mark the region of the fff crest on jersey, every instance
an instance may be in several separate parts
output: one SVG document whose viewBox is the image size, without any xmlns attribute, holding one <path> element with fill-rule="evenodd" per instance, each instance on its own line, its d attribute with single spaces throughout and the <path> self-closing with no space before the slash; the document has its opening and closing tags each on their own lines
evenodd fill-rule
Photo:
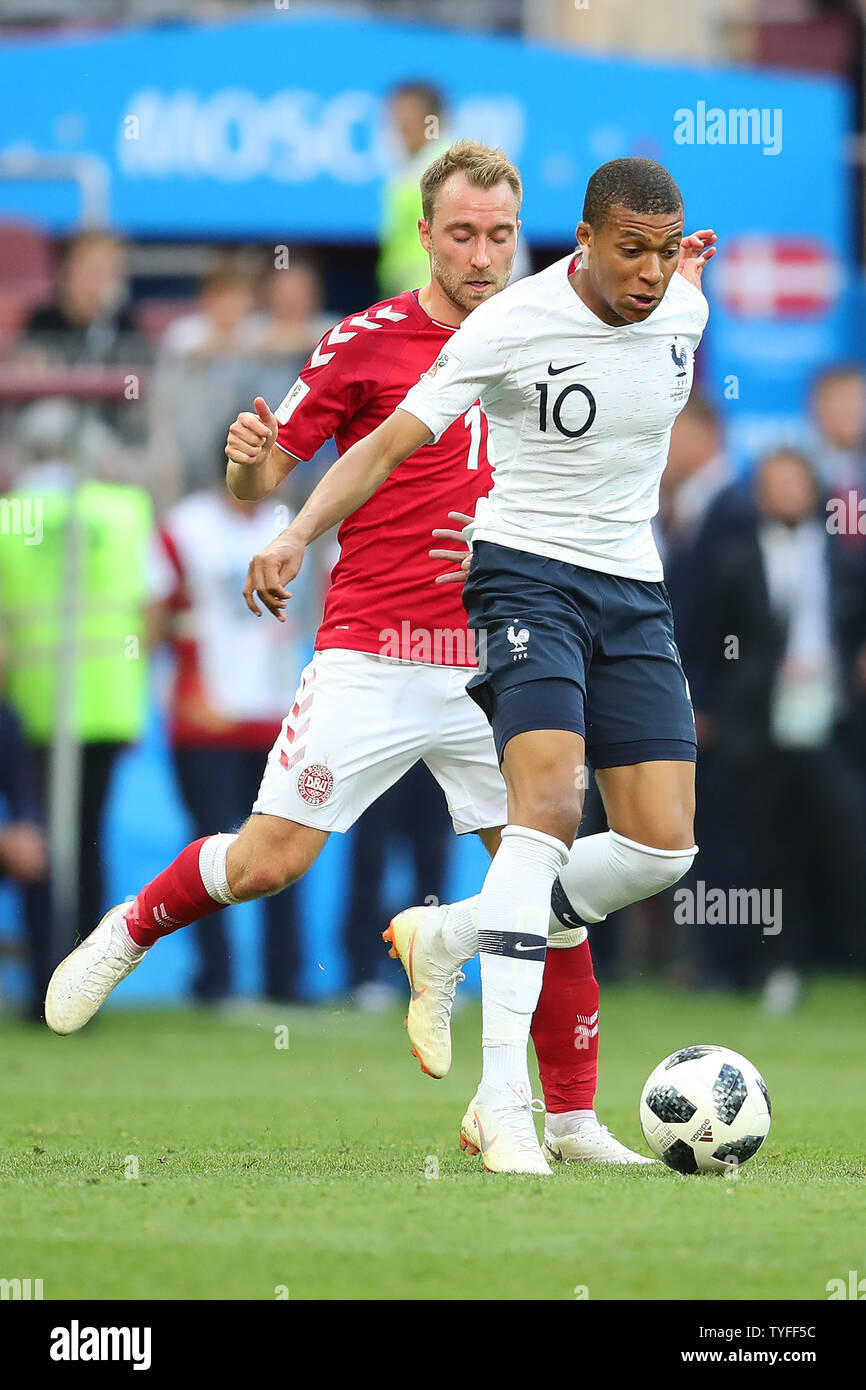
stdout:
<svg viewBox="0 0 866 1390">
<path fill-rule="evenodd" d="M 684 402 L 690 391 L 690 386 L 688 348 L 686 344 L 679 344 L 676 337 L 670 346 L 670 353 L 673 363 L 677 370 L 676 377 L 671 389 L 671 399 L 677 403 Z"/>
</svg>

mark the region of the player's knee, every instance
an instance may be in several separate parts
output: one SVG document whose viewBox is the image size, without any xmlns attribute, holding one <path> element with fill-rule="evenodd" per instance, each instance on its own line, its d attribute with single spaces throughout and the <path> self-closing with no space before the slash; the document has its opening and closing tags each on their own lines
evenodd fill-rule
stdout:
<svg viewBox="0 0 866 1390">
<path fill-rule="evenodd" d="M 621 878 L 625 881 L 633 881 L 636 893 L 635 900 L 654 895 L 674 885 L 690 870 L 698 849 L 692 843 L 686 848 L 677 847 L 668 849 L 654 844 L 641 844 L 613 832 L 612 836 Z"/>
<path fill-rule="evenodd" d="M 300 877 L 303 870 L 297 871 L 292 863 L 261 863 L 249 867 L 246 877 L 246 884 L 249 897 L 255 898 L 273 895 L 294 883 Z"/>
<path fill-rule="evenodd" d="M 542 786 L 522 795 L 509 810 L 509 819 L 512 824 L 519 824 L 541 831 L 558 839 L 567 846 L 571 846 L 577 834 L 582 814 L 582 798 L 579 790 L 573 787 L 547 788 Z"/>
<path fill-rule="evenodd" d="M 659 892 L 671 887 L 688 873 L 696 856 L 696 849 L 692 848 L 687 850 L 673 851 L 665 851 L 665 857 L 658 861 L 658 872 L 660 883 Z"/>
<path fill-rule="evenodd" d="M 673 854 L 678 852 L 686 855 L 694 844 L 694 831 L 691 821 L 683 819 L 682 823 L 672 823 L 667 827 L 652 830 L 649 835 L 643 837 L 645 841 L 651 848 Z"/>
<path fill-rule="evenodd" d="M 234 895 L 244 901 L 276 894 L 300 879 L 313 862 L 318 851 L 292 822 L 281 821 L 276 829 L 259 817 L 251 817 L 244 827 L 229 852 L 227 867 L 229 885 Z"/>
<path fill-rule="evenodd" d="M 694 806 L 670 804 L 663 807 L 653 806 L 649 814 L 639 814 L 639 808 L 633 808 L 633 814 L 627 818 L 629 825 L 623 825 L 618 817 L 616 824 L 618 830 L 632 840 L 651 849 L 672 854 L 678 852 L 685 854 L 694 846 Z"/>
</svg>

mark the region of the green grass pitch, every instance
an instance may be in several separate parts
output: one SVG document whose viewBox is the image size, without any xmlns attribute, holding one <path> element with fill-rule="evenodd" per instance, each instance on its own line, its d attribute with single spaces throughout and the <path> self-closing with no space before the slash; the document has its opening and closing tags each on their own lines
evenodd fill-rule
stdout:
<svg viewBox="0 0 866 1390">
<path fill-rule="evenodd" d="M 814 985 L 801 1012 L 779 1021 L 763 1018 L 754 1002 L 631 987 L 603 990 L 600 1116 L 625 1143 L 644 1149 L 637 1118 L 639 1090 L 652 1067 L 675 1047 L 696 1042 L 722 1042 L 748 1055 L 764 1073 L 774 1103 L 773 1126 L 762 1150 L 736 1177 L 682 1177 L 665 1169 L 558 1165 L 552 1179 L 487 1177 L 456 1145 L 460 1119 L 477 1079 L 479 1015 L 474 1005 L 455 1018 L 455 1062 L 449 1077 L 437 1083 L 419 1073 L 397 1013 L 371 1019 L 348 1008 L 293 1009 L 231 1019 L 181 1011 L 108 1011 L 80 1034 L 67 1039 L 1 1022 L 0 1277 L 42 1279 L 45 1299 L 554 1299 L 826 1299 L 827 1280 L 866 1274 L 863 986 L 830 980 Z"/>
</svg>

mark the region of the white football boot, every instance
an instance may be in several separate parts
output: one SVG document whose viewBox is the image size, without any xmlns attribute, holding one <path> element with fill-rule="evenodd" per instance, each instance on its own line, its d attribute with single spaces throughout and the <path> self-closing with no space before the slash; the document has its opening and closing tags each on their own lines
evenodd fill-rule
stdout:
<svg viewBox="0 0 866 1390">
<path fill-rule="evenodd" d="M 426 1075 L 440 1079 L 449 1072 L 452 1057 L 450 1023 L 456 989 L 465 976 L 442 946 L 441 928 L 449 910 L 447 906 L 411 907 L 397 915 L 383 934 L 383 939 L 390 944 L 389 955 L 402 961 L 410 985 L 410 1001 L 405 1023 L 413 1052 Z"/>
<path fill-rule="evenodd" d="M 461 1123 L 460 1148 L 472 1156 L 481 1154 L 485 1170 L 489 1172 L 521 1174 L 551 1175 L 551 1170 L 539 1145 L 533 1115 L 544 1108 L 542 1102 L 533 1100 L 524 1085 L 510 1085 L 503 1091 L 481 1084 Z"/>
<path fill-rule="evenodd" d="M 51 978 L 45 999 L 45 1017 L 48 1025 L 56 1034 L 67 1035 L 78 1030 L 91 1019 L 117 984 L 134 970 L 147 953 L 147 948 L 136 948 L 120 918 L 128 903 L 122 903 L 110 910 L 101 920 L 93 932 L 58 965 Z"/>
<path fill-rule="evenodd" d="M 552 1161 L 580 1161 L 621 1165 L 632 1164 L 653 1164 L 658 1161 L 631 1150 L 619 1141 L 593 1116 L 572 1122 L 568 1132 L 561 1135 L 554 1134 L 545 1123 L 543 1151 L 546 1157 Z"/>
</svg>

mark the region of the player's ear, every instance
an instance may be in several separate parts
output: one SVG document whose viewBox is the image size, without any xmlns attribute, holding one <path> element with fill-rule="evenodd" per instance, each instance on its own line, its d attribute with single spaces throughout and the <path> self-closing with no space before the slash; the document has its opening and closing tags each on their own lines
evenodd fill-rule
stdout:
<svg viewBox="0 0 866 1390">
<path fill-rule="evenodd" d="M 591 246 L 592 234 L 592 230 L 590 224 L 585 221 L 581 220 L 578 225 L 575 232 L 575 237 L 578 244 L 582 249 L 589 250 Z"/>
<path fill-rule="evenodd" d="M 425 218 L 418 218 L 418 229 L 419 239 L 424 249 L 429 253 L 432 249 L 432 244 L 429 224 Z"/>
</svg>

